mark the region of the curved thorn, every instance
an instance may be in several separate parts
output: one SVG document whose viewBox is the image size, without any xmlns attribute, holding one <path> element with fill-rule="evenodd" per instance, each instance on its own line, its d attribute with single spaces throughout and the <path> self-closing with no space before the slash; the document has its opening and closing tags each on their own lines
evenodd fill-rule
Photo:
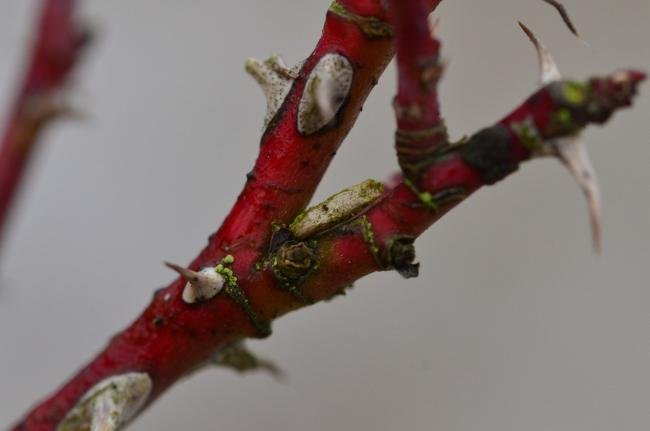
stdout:
<svg viewBox="0 0 650 431">
<path fill-rule="evenodd" d="M 540 84 L 544 85 L 562 78 L 562 76 L 556 63 L 550 52 L 546 47 L 525 24 L 520 21 L 518 21 L 520 27 L 528 37 L 533 44 L 538 54 L 539 67 L 540 79 L 539 77 Z"/>
<path fill-rule="evenodd" d="M 580 37 L 575 26 L 572 21 L 564 5 L 556 0 L 541 0 L 552 6 L 557 10 L 561 17 L 564 22 L 569 29 L 576 37 Z"/>
<path fill-rule="evenodd" d="M 596 174 L 584 143 L 580 138 L 573 137 L 563 139 L 556 142 L 557 153 L 559 158 L 571 173 L 586 197 L 589 208 L 589 213 L 592 233 L 593 247 L 595 252 L 599 254 L 601 250 L 601 196 Z"/>
</svg>

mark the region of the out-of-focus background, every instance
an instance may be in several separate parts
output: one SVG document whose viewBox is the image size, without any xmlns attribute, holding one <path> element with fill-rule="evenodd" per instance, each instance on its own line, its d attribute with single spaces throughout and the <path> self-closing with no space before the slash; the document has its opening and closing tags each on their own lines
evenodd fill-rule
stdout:
<svg viewBox="0 0 650 431">
<path fill-rule="evenodd" d="M 585 203 L 568 174 L 554 161 L 535 161 L 495 187 L 482 190 L 438 223 L 416 243 L 422 273 L 417 280 L 404 280 L 394 273 L 377 274 L 359 281 L 347 297 L 291 314 L 275 323 L 273 337 L 250 345 L 285 368 L 289 378 L 281 384 L 264 375 L 241 377 L 219 368 L 202 372 L 177 385 L 132 425 L 138 430 L 366 430 L 597 431 L 646 429 L 650 421 L 650 121 L 650 86 L 646 85 L 634 109 L 620 114 L 604 129 L 590 128 L 586 135 L 602 184 L 604 199 L 604 253 L 596 257 L 591 250 Z M 29 173 L 0 262 L 0 424 L 7 427 L 35 401 L 54 389 L 143 308 L 154 290 L 175 277 L 161 261 L 188 262 L 219 225 L 239 191 L 255 157 L 265 106 L 259 88 L 242 70 L 245 57 L 282 53 L 289 64 L 306 57 L 318 38 L 328 0 L 219 1 L 215 0 L 86 0 L 83 10 L 101 33 L 78 74 L 76 96 L 88 110 L 88 122 L 59 122 L 47 132 Z M 442 106 L 454 139 L 497 120 L 535 89 L 536 54 L 515 23 L 522 19 L 548 44 L 567 76 L 584 77 L 628 65 L 650 69 L 650 3 L 646 0 L 564 0 L 586 42 L 572 38 L 553 9 L 538 0 L 448 0 L 437 10 L 448 68 L 442 83 Z M 335 159 L 318 192 L 317 199 L 368 177 L 382 179 L 397 168 L 392 148 L 394 72 L 391 66 L 366 104 L 362 116 Z M 21 66 L 35 11 L 35 0 L 0 0 L 0 97 L 4 119 Z"/>
</svg>

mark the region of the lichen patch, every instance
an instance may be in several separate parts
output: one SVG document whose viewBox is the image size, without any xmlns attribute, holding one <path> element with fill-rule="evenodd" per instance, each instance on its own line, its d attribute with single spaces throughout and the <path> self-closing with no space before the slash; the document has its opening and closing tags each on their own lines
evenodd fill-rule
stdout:
<svg viewBox="0 0 650 431">
<path fill-rule="evenodd" d="M 292 233 L 296 238 L 301 239 L 311 237 L 352 219 L 358 215 L 380 197 L 384 188 L 382 183 L 369 179 L 359 184 L 343 190 L 327 199 L 321 203 L 310 208 L 296 218 L 289 227 Z"/>
</svg>

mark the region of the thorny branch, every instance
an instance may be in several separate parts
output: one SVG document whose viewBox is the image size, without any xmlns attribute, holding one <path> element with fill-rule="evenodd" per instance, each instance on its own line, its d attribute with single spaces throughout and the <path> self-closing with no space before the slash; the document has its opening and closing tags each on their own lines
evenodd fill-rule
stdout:
<svg viewBox="0 0 650 431">
<path fill-rule="evenodd" d="M 636 71 L 622 71 L 584 81 L 560 80 L 544 46 L 528 31 L 541 57 L 543 86 L 506 117 L 457 144 L 449 142 L 437 100 L 437 84 L 443 68 L 439 61 L 440 44 L 429 32 L 427 17 L 440 0 L 338 0 L 331 3 L 317 47 L 304 62 L 289 68 L 277 55 L 264 61 L 249 60 L 245 67 L 262 88 L 268 104 L 258 159 L 233 209 L 208 245 L 188 267 L 167 264 L 182 276 L 155 294 L 150 304 L 134 322 L 111 340 L 104 350 L 56 392 L 36 406 L 12 429 L 16 431 L 51 430 L 115 430 L 126 424 L 180 378 L 201 367 L 215 363 L 244 371 L 259 367 L 278 373 L 274 365 L 256 359 L 242 347 L 243 339 L 270 336 L 272 320 L 295 309 L 341 294 L 358 278 L 375 271 L 395 269 L 407 278 L 418 274 L 413 243 L 424 230 L 461 201 L 484 185 L 491 185 L 518 169 L 521 162 L 542 155 L 556 155 L 573 170 L 587 192 L 592 187 L 575 160 L 583 160 L 571 139 L 588 124 L 604 124 L 616 110 L 630 105 L 644 74 Z M 340 143 L 354 124 L 362 104 L 397 48 L 399 88 L 394 102 L 398 127 L 395 142 L 403 178 L 390 187 L 372 180 L 353 186 L 310 208 L 305 208 Z"/>
</svg>

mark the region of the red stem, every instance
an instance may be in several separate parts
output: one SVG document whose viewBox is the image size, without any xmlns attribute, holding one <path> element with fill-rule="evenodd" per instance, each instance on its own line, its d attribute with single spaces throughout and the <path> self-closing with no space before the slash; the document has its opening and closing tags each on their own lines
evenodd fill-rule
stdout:
<svg viewBox="0 0 650 431">
<path fill-rule="evenodd" d="M 3 229 L 6 225 L 10 209 L 26 167 L 36 147 L 38 135 L 52 119 L 65 113 L 66 107 L 61 104 L 60 97 L 70 74 L 80 55 L 82 47 L 86 44 L 89 34 L 74 19 L 76 0 L 46 0 L 42 2 L 37 34 L 27 68 L 7 123 L 0 150 L 0 240 L 2 240 Z"/>
<path fill-rule="evenodd" d="M 446 129 L 440 115 L 437 91 L 437 85 L 443 69 L 439 59 L 440 43 L 433 37 L 428 18 L 430 9 L 426 0 L 389 0 L 391 18 L 395 28 L 395 40 L 398 75 L 398 92 L 394 99 L 394 106 L 397 120 L 396 147 L 400 167 L 407 177 L 414 179 L 425 169 L 429 159 L 434 156 L 437 149 L 447 141 Z"/>
<path fill-rule="evenodd" d="M 566 83 L 555 83 L 540 90 L 500 123 L 475 135 L 462 146 L 449 146 L 433 160 L 414 185 L 401 184 L 390 190 L 362 216 L 333 229 L 301 241 L 289 235 L 279 242 L 272 226 L 287 226 L 305 207 L 331 158 L 356 118 L 367 95 L 392 55 L 392 40 L 375 32 L 387 18 L 380 0 L 341 0 L 327 16 L 321 40 L 305 64 L 278 114 L 264 134 L 259 157 L 244 189 L 222 227 L 190 266 L 194 269 L 216 265 L 227 253 L 234 256 L 233 270 L 238 279 L 238 286 L 249 302 L 238 300 L 226 289 L 210 300 L 196 304 L 186 304 L 181 298 L 186 282 L 180 278 L 155 294 L 151 303 L 131 325 L 112 339 L 102 352 L 56 392 L 33 409 L 13 430 L 53 430 L 89 389 L 104 378 L 129 372 L 146 372 L 153 382 L 153 391 L 146 404 L 151 404 L 169 386 L 207 360 L 217 349 L 236 339 L 267 336 L 266 323 L 306 304 L 295 293 L 287 290 L 279 273 L 286 262 L 292 264 L 290 251 L 300 249 L 309 265 L 295 283 L 304 297 L 319 301 L 340 292 L 353 281 L 370 272 L 393 267 L 408 275 L 412 267 L 411 241 L 460 200 L 484 184 L 489 184 L 507 175 L 533 153 L 513 126 L 523 118 L 532 118 L 541 140 L 567 135 L 591 122 L 602 122 L 617 108 L 629 103 L 641 77 L 629 72 L 626 82 L 611 78 L 590 81 L 584 88 L 590 91 L 584 102 L 577 104 L 567 100 L 562 91 Z M 324 55 L 332 52 L 343 54 L 354 67 L 354 78 L 350 93 L 334 125 L 312 135 L 304 136 L 297 131 L 296 114 L 309 72 Z M 554 119 L 560 110 L 568 110 L 571 121 L 557 124 Z"/>
<path fill-rule="evenodd" d="M 307 205 L 327 166 L 357 117 L 364 101 L 393 55 L 391 34 L 375 33 L 376 26 L 387 25 L 387 14 L 379 0 L 339 0 L 339 14 L 331 11 L 327 14 L 322 36 L 313 52 L 306 61 L 277 115 L 262 137 L 260 153 L 243 191 L 219 230 L 189 267 L 195 269 L 214 264 L 228 254 L 236 256 L 233 269 L 239 278 L 241 287 L 250 299 L 261 319 L 297 306 L 293 298 L 274 288 L 274 280 L 265 275 L 262 288 L 255 287 L 250 281 L 261 277 L 254 267 L 266 247 L 272 232 L 272 223 L 287 224 Z M 108 376 L 129 371 L 143 371 L 149 374 L 154 384 L 151 402 L 171 384 L 207 359 L 219 347 L 235 338 L 266 335 L 232 299 L 221 294 L 211 302 L 190 307 L 180 299 L 185 282 L 178 278 L 166 289 L 159 291 L 140 317 L 125 330 L 116 336 L 100 354 L 57 392 L 41 403 L 16 426 L 17 430 L 52 430 L 91 386 Z M 354 67 L 354 77 L 348 97 L 338 117 L 336 126 L 307 136 L 301 135 L 296 126 L 297 110 L 309 73 L 322 57 L 329 53 L 338 53 L 346 57 Z M 278 308 L 260 307 L 262 296 L 283 298 Z M 364 18 L 374 17 L 373 27 L 366 27 Z M 276 298 L 268 304 L 279 302 Z"/>
</svg>

